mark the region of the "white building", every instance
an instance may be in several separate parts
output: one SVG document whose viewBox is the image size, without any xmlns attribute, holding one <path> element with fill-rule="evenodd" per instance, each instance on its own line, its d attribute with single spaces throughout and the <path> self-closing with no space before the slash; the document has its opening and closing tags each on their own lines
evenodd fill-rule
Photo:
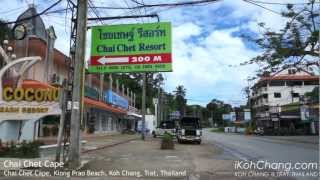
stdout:
<svg viewBox="0 0 320 180">
<path fill-rule="evenodd" d="M 260 79 L 252 88 L 251 101 L 251 105 L 254 112 L 254 118 L 258 126 L 265 127 L 273 128 L 278 127 L 288 127 L 289 123 L 294 123 L 300 120 L 299 112 L 292 114 L 284 114 L 283 109 L 284 105 L 295 104 L 299 105 L 300 100 L 304 95 L 305 93 L 310 92 L 316 87 L 319 86 L 319 76 L 314 75 L 314 74 L 300 68 L 288 68 L 276 73 L 265 76 Z"/>
</svg>

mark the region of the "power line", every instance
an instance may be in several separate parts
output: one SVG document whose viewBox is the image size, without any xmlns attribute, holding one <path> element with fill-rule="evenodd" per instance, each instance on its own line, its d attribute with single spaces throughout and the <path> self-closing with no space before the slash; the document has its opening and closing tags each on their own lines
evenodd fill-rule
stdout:
<svg viewBox="0 0 320 180">
<path fill-rule="evenodd" d="M 44 15 L 51 14 L 52 14 L 64 12 L 68 10 L 71 10 L 71 8 L 65 8 L 63 9 L 58 9 L 53 11 L 49 11 L 43 14 L 46 14 Z"/>
<path fill-rule="evenodd" d="M 11 21 L 3 23 L 0 23 L 6 25 L 20 22 L 34 18 L 42 15 L 46 13 L 51 9 L 60 3 L 62 0 L 59 0 L 57 1 L 47 8 L 41 12 L 37 14 L 33 15 L 29 17 L 23 18 L 16 21 Z"/>
<path fill-rule="evenodd" d="M 105 9 L 139 9 L 143 8 L 158 7 L 164 7 L 181 6 L 196 5 L 201 4 L 212 3 L 217 2 L 222 0 L 200 0 L 198 1 L 190 1 L 175 3 L 171 3 L 153 4 L 146 4 L 130 7 L 117 7 L 99 6 L 94 8 Z M 141 2 L 140 4 L 142 4 Z"/>
<path fill-rule="evenodd" d="M 148 17 L 157 18 L 159 21 L 159 16 L 156 14 L 152 14 L 148 15 L 142 15 L 126 16 L 113 16 L 107 17 L 93 18 L 89 18 L 86 20 L 90 21 L 103 20 L 107 20 L 122 19 L 129 19 L 140 18 L 144 18 Z M 72 20 L 75 21 L 75 19 Z"/>
<path fill-rule="evenodd" d="M 4 11 L 0 12 L 0 14 L 4 14 L 11 13 L 18 11 L 20 11 L 20 10 L 25 8 L 28 6 L 24 6 L 22 7 L 16 8 Z"/>
<path fill-rule="evenodd" d="M 252 2 L 262 4 L 278 5 L 307 5 L 311 3 L 285 3 L 273 2 L 259 1 L 253 0 L 249 0 Z M 316 3 L 320 3 L 320 2 L 314 2 Z"/>
<path fill-rule="evenodd" d="M 263 6 L 254 2 L 255 1 L 247 0 L 243 0 L 243 1 L 254 5 L 269 11 L 282 16 L 282 14 L 269 8 Z"/>
<path fill-rule="evenodd" d="M 98 18 L 100 18 L 99 11 L 98 13 L 97 9 L 94 8 L 94 5 L 92 1 L 90 0 L 88 1 L 89 7 L 96 16 Z M 99 20 L 102 25 L 103 23 L 103 21 L 101 20 Z"/>
<path fill-rule="evenodd" d="M 146 5 L 142 2 L 143 3 L 136 1 L 138 0 L 130 0 L 133 2 L 139 5 L 145 6 L 143 5 Z"/>
</svg>

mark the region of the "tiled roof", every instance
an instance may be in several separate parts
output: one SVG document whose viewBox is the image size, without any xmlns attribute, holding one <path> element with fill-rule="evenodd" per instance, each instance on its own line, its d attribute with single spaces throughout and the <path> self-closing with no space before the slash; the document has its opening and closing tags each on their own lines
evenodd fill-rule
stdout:
<svg viewBox="0 0 320 180">
<path fill-rule="evenodd" d="M 277 80 L 319 80 L 319 76 L 305 75 L 277 75 L 279 76 L 264 77 L 260 79 L 260 81 Z"/>
<path fill-rule="evenodd" d="M 120 109 L 104 103 L 99 101 L 98 101 L 88 98 L 85 97 L 84 99 L 84 103 L 87 105 L 99 108 L 105 110 L 115 113 L 124 114 L 128 113 L 127 112 L 126 110 Z"/>
</svg>

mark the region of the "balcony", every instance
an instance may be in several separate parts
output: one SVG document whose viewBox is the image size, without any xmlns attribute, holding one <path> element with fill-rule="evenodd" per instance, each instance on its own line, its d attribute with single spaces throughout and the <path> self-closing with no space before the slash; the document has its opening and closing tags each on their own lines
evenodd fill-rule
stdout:
<svg viewBox="0 0 320 180">
<path fill-rule="evenodd" d="M 270 116 L 270 113 L 268 112 L 258 112 L 256 115 L 257 118 L 266 118 Z"/>
<path fill-rule="evenodd" d="M 50 82 L 52 85 L 56 85 L 61 86 L 66 83 L 67 79 L 62 76 L 60 76 L 54 73 L 54 74 L 51 75 Z"/>
</svg>

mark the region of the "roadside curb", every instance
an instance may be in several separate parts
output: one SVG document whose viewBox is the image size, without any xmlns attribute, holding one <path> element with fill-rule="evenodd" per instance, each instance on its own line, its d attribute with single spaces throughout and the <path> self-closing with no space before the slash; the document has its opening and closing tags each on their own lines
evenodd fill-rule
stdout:
<svg viewBox="0 0 320 180">
<path fill-rule="evenodd" d="M 130 139 L 123 141 L 107 145 L 100 146 L 95 148 L 82 151 L 80 152 L 83 153 L 89 153 L 95 151 L 104 149 L 112 147 L 123 144 L 128 143 L 128 142 L 140 139 L 141 138 L 134 138 Z"/>
</svg>

